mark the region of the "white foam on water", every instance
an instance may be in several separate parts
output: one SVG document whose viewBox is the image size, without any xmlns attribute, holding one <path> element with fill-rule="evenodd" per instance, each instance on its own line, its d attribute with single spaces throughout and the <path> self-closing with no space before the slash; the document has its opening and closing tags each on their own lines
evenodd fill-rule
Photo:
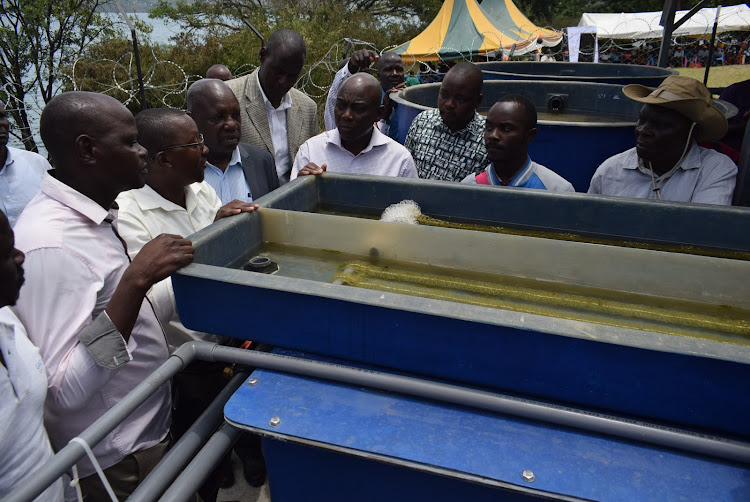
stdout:
<svg viewBox="0 0 750 502">
<path fill-rule="evenodd" d="M 392 205 L 386 208 L 381 217 L 381 221 L 394 223 L 419 224 L 417 219 L 421 214 L 421 210 L 418 204 L 412 200 L 405 200 Z"/>
</svg>

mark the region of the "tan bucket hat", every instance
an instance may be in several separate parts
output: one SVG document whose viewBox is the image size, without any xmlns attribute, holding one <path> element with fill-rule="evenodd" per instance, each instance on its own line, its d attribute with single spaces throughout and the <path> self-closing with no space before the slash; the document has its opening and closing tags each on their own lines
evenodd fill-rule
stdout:
<svg viewBox="0 0 750 502">
<path fill-rule="evenodd" d="M 721 138 L 726 134 L 728 127 L 727 119 L 721 110 L 714 106 L 710 91 L 700 82 L 692 78 L 674 75 L 667 78 L 655 89 L 638 84 L 628 84 L 623 89 L 623 93 L 629 98 L 639 102 L 660 106 L 674 110 L 696 123 L 696 140 L 701 141 L 713 141 Z"/>
</svg>

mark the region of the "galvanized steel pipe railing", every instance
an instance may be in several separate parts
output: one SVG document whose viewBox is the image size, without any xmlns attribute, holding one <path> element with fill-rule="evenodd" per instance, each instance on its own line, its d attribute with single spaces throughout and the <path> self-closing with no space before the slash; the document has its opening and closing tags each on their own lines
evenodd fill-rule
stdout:
<svg viewBox="0 0 750 502">
<path fill-rule="evenodd" d="M 250 371 L 238 371 L 217 397 L 177 442 L 170 449 L 153 470 L 128 498 L 128 502 L 150 502 L 155 500 L 168 489 L 180 472 L 190 461 L 209 438 L 223 422 L 223 409 L 225 404 L 234 393 L 250 375 Z M 208 470 L 206 475 L 212 471 Z"/>
<path fill-rule="evenodd" d="M 189 501 L 212 472 L 215 467 L 233 446 L 243 431 L 225 422 L 188 465 L 167 491 L 159 500 L 163 502 L 185 502 Z"/>
<path fill-rule="evenodd" d="M 509 415 L 684 451 L 741 463 L 750 463 L 750 444 L 648 424 L 622 420 L 616 417 L 584 412 L 579 410 L 530 401 L 479 390 L 405 376 L 359 369 L 346 366 L 269 353 L 231 348 L 207 342 L 189 342 L 180 347 L 160 368 L 79 436 L 91 446 L 97 444 L 110 431 L 172 376 L 196 359 L 213 362 L 221 361 L 382 390 Z M 61 450 L 24 485 L 9 495 L 5 500 L 11 502 L 32 500 L 86 454 L 80 444 L 72 443 Z M 219 442 L 223 447 L 234 432 L 227 428 L 212 446 Z M 203 449 L 211 456 L 208 443 Z"/>
</svg>

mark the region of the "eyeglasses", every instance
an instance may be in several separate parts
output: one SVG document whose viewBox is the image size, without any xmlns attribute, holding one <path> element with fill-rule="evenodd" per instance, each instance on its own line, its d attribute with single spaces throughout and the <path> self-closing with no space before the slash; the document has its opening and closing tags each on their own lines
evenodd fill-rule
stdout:
<svg viewBox="0 0 750 502">
<path fill-rule="evenodd" d="M 152 156 L 152 160 L 155 160 L 159 154 L 169 150 L 196 147 L 202 148 L 204 144 L 204 137 L 200 132 L 197 136 L 198 142 L 187 144 L 172 146 L 164 148 Z"/>
</svg>

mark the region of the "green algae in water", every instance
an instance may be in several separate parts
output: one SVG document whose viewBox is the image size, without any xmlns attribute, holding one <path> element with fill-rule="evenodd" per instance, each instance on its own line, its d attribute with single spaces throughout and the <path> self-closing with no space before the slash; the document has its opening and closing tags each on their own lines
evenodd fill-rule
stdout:
<svg viewBox="0 0 750 502">
<path fill-rule="evenodd" d="M 482 306 L 574 320 L 745 345 L 750 345 L 750 312 L 742 309 L 640 295 L 600 289 L 504 276 L 491 276 L 481 279 L 440 269 L 418 270 L 414 266 L 407 269 L 390 265 L 376 265 L 359 261 L 343 264 L 342 270 L 346 270 L 335 275 L 332 279 L 351 286 Z"/>
<path fill-rule="evenodd" d="M 714 305 L 567 284 L 449 269 L 439 267 L 371 258 L 369 261 L 361 256 L 342 252 L 264 242 L 259 254 L 279 263 L 280 268 L 276 275 L 328 283 L 338 281 L 349 286 L 539 315 L 735 344 L 750 346 L 750 311 L 730 306 Z"/>
</svg>

